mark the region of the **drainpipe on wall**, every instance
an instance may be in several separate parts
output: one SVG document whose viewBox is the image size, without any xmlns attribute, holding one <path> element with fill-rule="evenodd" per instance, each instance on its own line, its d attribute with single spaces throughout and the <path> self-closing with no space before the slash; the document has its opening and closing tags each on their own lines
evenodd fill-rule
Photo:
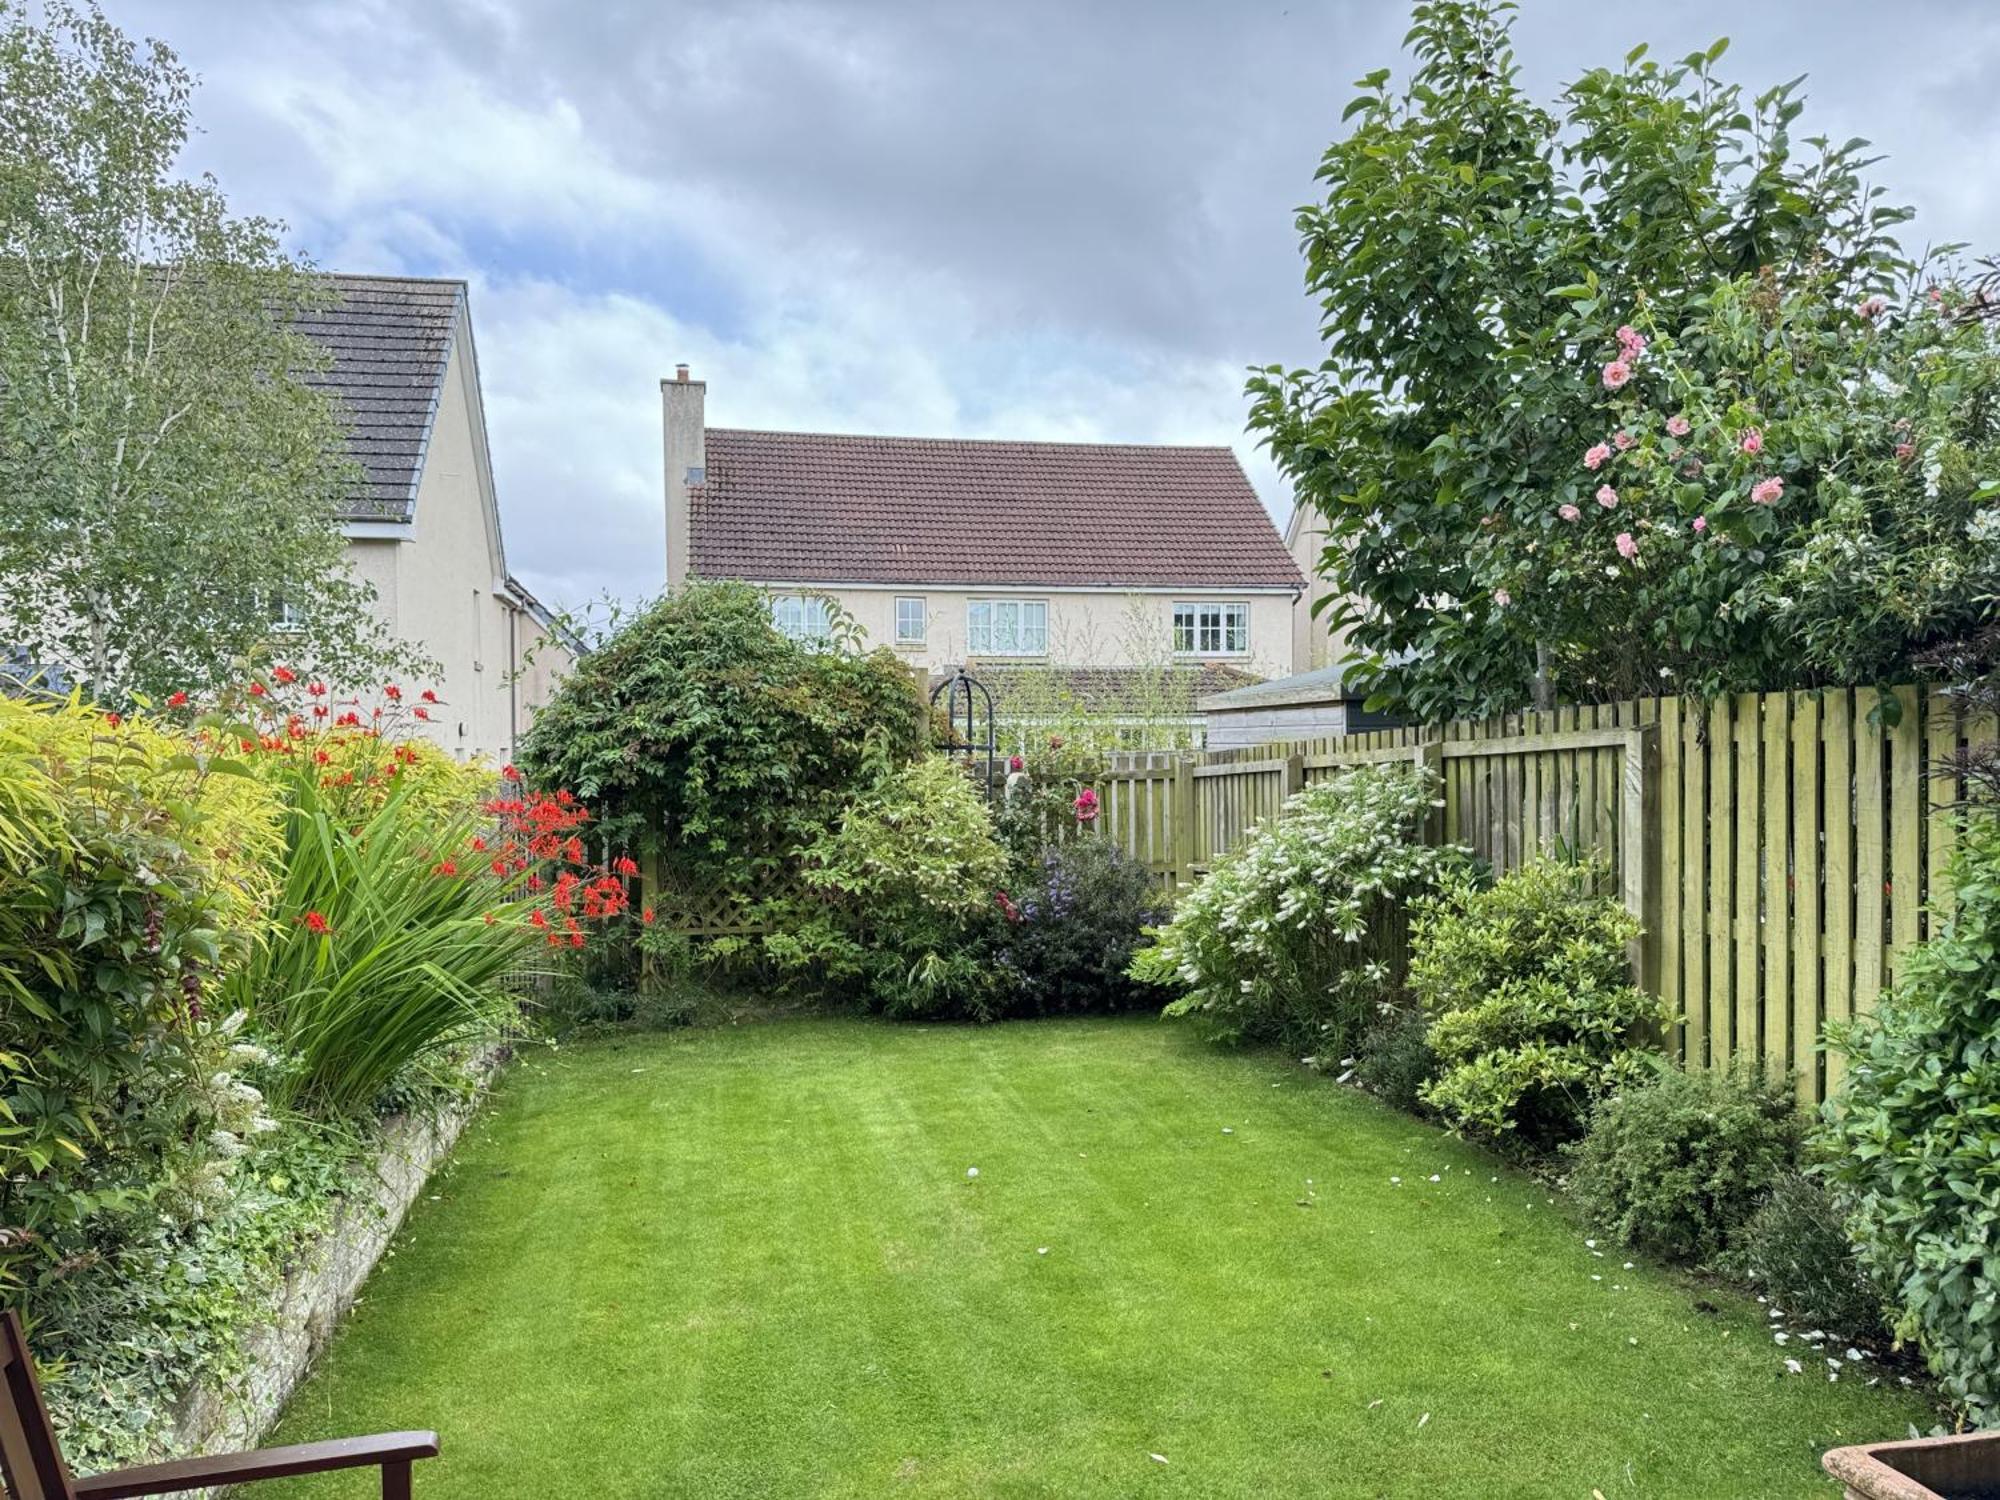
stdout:
<svg viewBox="0 0 2000 1500">
<path fill-rule="evenodd" d="M 519 608 L 510 601 L 507 617 L 509 676 L 508 686 L 509 702 L 509 741 L 504 759 L 510 763 L 515 754 L 514 748 L 518 735 L 518 673 L 520 669 L 518 646 L 518 632 Z"/>
</svg>

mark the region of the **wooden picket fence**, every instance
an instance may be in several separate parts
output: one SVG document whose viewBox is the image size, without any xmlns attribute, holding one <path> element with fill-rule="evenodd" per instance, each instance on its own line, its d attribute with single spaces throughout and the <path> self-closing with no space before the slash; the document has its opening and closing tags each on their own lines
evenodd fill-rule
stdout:
<svg viewBox="0 0 2000 1500">
<path fill-rule="evenodd" d="M 1748 1061 L 1792 1071 L 1804 1100 L 1819 1101 L 1839 1082 L 1839 1061 L 1819 1050 L 1824 1025 L 1867 1012 L 1930 927 L 1931 882 L 1953 850 L 1960 786 L 1950 764 L 1958 749 L 1994 739 L 1992 720 L 1968 723 L 1954 702 L 1904 687 L 1891 693 L 1901 715 L 1887 728 L 1875 688 L 1743 695 L 1708 701 L 1665 698 L 1205 753 L 1112 756 L 1100 787 L 1102 829 L 1171 890 L 1194 878 L 1299 790 L 1358 763 L 1417 760 L 1441 774 L 1444 802 L 1426 836 L 1467 846 L 1502 872 L 1543 853 L 1598 859 L 1645 931 L 1632 956 L 1639 981 L 1668 1000 L 1679 1016 L 1672 1040 L 1690 1066 Z"/>
</svg>

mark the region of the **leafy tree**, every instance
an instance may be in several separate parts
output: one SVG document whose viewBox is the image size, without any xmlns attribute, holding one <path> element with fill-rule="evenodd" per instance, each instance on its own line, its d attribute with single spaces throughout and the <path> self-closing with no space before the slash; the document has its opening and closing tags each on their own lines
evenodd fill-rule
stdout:
<svg viewBox="0 0 2000 1500">
<path fill-rule="evenodd" d="M 1578 459 L 1603 436 L 1601 351 L 1642 305 L 1658 327 L 1677 330 L 1704 314 L 1713 288 L 1770 269 L 1783 285 L 1810 278 L 1829 305 L 1850 307 L 1890 287 L 1906 268 L 1888 231 L 1908 216 L 1863 183 L 1865 142 L 1812 140 L 1797 154 L 1791 130 L 1803 107 L 1795 80 L 1748 100 L 1712 72 L 1724 42 L 1665 66 L 1634 50 L 1620 70 L 1592 69 L 1565 90 L 1559 115 L 1532 101 L 1520 87 L 1510 37 L 1512 6 L 1488 0 L 1430 0 L 1416 6 L 1408 43 L 1418 65 L 1405 91 L 1391 93 L 1386 69 L 1369 74 L 1347 112 L 1356 127 L 1327 150 L 1318 174 L 1325 198 L 1299 211 L 1308 287 L 1320 302 L 1327 357 L 1316 370 L 1262 369 L 1251 378 L 1252 420 L 1304 503 L 1328 517 L 1327 572 L 1349 601 L 1339 606 L 1380 702 L 1431 718 L 1517 707 L 1535 695 L 1612 696 L 1614 684 L 1575 668 L 1564 653 L 1603 660 L 1587 619 L 1562 613 L 1559 594 L 1511 614 L 1489 565 L 1498 550 L 1526 546 L 1517 518 L 1593 494 Z"/>
<path fill-rule="evenodd" d="M 285 652 L 343 680 L 364 681 L 399 657 L 368 608 L 372 593 L 349 577 L 336 509 L 351 489 L 337 412 L 300 378 L 324 357 L 292 327 L 324 286 L 280 248 L 276 224 L 231 216 L 214 180 L 176 177 L 173 163 L 190 134 L 192 77 L 162 43 L 137 47 L 97 10 L 49 0 L 39 22 L 16 0 L 0 0 L 0 641 L 38 666 L 62 668 L 103 701 L 222 685 L 235 662 L 266 643 L 280 602 L 289 616 Z"/>
<path fill-rule="evenodd" d="M 914 678 L 892 654 L 808 649 L 774 630 L 767 597 L 750 585 L 703 581 L 661 600 L 617 629 L 568 674 L 521 744 L 520 768 L 535 784 L 566 787 L 597 809 L 599 829 L 614 847 L 660 858 L 670 879 L 748 889 L 760 872 L 787 863 L 836 816 L 844 800 L 881 770 L 908 764 L 922 746 L 928 726 Z"/>
</svg>

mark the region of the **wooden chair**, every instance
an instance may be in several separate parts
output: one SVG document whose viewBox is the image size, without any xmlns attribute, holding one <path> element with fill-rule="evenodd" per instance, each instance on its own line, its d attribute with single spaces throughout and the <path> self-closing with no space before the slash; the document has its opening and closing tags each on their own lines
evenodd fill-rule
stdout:
<svg viewBox="0 0 2000 1500">
<path fill-rule="evenodd" d="M 415 1431 L 301 1444 L 257 1451 L 171 1461 L 74 1479 L 63 1460 L 41 1393 L 18 1315 L 9 1310 L 0 1321 L 0 1471 L 10 1500 L 112 1500 L 359 1467 L 380 1467 L 383 1500 L 410 1500 L 412 1462 L 439 1454 L 438 1438 L 434 1432 Z"/>
</svg>

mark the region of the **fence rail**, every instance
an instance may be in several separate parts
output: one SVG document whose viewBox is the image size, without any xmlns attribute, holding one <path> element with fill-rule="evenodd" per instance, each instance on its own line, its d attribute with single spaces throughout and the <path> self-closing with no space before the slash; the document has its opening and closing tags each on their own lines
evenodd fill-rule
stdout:
<svg viewBox="0 0 2000 1500">
<path fill-rule="evenodd" d="M 1639 980 L 1669 1001 L 1678 1015 L 1672 1040 L 1690 1066 L 1750 1061 L 1791 1070 L 1806 1101 L 1819 1101 L 1839 1080 L 1839 1061 L 1818 1049 L 1824 1025 L 1867 1013 L 1929 927 L 1932 883 L 1954 846 L 1960 786 L 1951 765 L 1961 747 L 1993 742 L 1991 719 L 1968 723 L 1952 700 L 1898 687 L 1892 728 L 1877 689 L 1737 695 L 1709 701 L 1663 698 L 1195 754 L 1113 755 L 1100 788 L 1103 830 L 1171 890 L 1197 877 L 1297 791 L 1353 765 L 1412 759 L 1437 769 L 1444 802 L 1426 836 L 1467 846 L 1503 872 L 1545 852 L 1598 858 L 1646 931 L 1632 955 Z"/>
</svg>

